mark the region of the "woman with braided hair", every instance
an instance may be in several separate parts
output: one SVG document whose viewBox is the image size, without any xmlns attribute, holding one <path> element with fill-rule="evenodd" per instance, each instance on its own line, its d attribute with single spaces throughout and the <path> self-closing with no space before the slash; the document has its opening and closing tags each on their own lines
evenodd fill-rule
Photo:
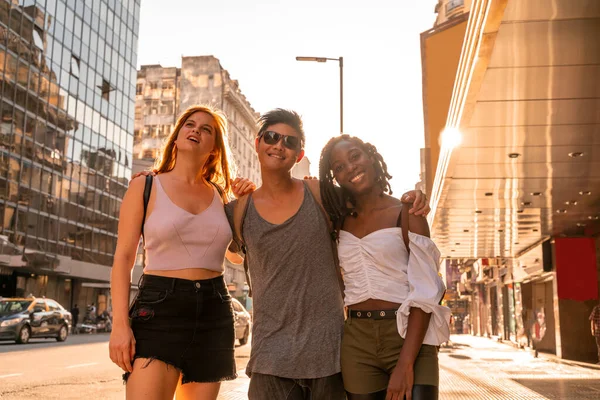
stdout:
<svg viewBox="0 0 600 400">
<path fill-rule="evenodd" d="M 322 151 L 320 162 L 320 181 L 323 204 L 333 223 L 338 244 L 338 253 L 345 284 L 345 304 L 348 308 L 341 353 L 342 375 L 349 400 L 370 400 L 437 399 L 439 378 L 438 346 L 448 340 L 450 310 L 440 305 L 445 289 L 437 271 L 440 254 L 435 245 L 429 238 L 429 229 L 425 217 L 407 213 L 400 200 L 391 196 L 390 175 L 383 159 L 374 146 L 355 137 L 342 135 L 330 140 Z"/>
</svg>

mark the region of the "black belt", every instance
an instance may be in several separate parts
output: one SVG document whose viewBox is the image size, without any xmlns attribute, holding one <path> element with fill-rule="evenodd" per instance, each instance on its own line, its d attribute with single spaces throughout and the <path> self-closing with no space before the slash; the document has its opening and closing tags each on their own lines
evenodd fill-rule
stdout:
<svg viewBox="0 0 600 400">
<path fill-rule="evenodd" d="M 349 314 L 350 318 L 355 318 L 380 319 L 395 319 L 398 311 L 396 310 L 349 310 Z"/>
</svg>

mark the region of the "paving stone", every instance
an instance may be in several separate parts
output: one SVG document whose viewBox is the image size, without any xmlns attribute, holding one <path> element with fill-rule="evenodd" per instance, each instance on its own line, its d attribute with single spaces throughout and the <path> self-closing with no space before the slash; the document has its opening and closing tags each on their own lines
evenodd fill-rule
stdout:
<svg viewBox="0 0 600 400">
<path fill-rule="evenodd" d="M 439 354 L 440 366 L 440 400 L 521 400 L 538 399 L 561 400 L 600 400 L 600 370 L 580 366 L 557 363 L 545 358 L 536 358 L 529 352 L 485 338 L 463 335 L 458 335 L 451 338 L 451 344 L 447 347 L 442 347 Z M 219 399 L 226 400 L 247 399 L 249 380 L 244 371 L 240 371 L 238 380 L 223 383 Z"/>
</svg>

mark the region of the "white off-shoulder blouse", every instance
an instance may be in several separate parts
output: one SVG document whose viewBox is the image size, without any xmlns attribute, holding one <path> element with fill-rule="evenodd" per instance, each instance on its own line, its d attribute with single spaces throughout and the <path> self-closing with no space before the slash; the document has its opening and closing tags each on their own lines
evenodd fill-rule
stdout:
<svg viewBox="0 0 600 400">
<path fill-rule="evenodd" d="M 398 333 L 404 338 L 406 334 L 410 308 L 415 307 L 432 314 L 423 343 L 430 345 L 440 345 L 449 339 L 449 321 L 451 312 L 448 308 L 439 304 L 444 293 L 445 287 L 438 273 L 437 269 L 440 253 L 433 241 L 425 236 L 409 232 L 410 257 L 407 252 L 400 227 L 393 227 L 379 230 L 371 233 L 360 239 L 345 230 L 340 232 L 338 249 L 340 264 L 343 272 L 345 287 L 345 304 L 349 306 L 370 299 L 378 299 L 401 304 L 397 314 Z"/>
</svg>

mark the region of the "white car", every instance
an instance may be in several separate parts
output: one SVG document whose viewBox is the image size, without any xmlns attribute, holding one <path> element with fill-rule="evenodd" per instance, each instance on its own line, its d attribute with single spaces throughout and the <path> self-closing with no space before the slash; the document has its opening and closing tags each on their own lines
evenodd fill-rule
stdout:
<svg viewBox="0 0 600 400">
<path fill-rule="evenodd" d="M 251 315 L 237 299 L 233 298 L 232 303 L 234 311 L 235 325 L 235 338 L 239 340 L 240 345 L 244 345 L 248 343 L 251 327 Z"/>
</svg>

